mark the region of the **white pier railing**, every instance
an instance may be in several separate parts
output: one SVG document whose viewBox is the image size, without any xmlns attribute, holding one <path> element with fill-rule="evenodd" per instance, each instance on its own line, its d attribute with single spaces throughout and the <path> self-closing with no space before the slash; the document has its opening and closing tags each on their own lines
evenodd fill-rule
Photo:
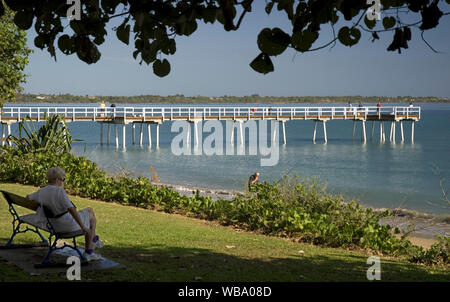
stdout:
<svg viewBox="0 0 450 302">
<path fill-rule="evenodd" d="M 363 106 L 359 107 L 335 106 L 331 107 L 323 106 L 187 106 L 148 106 L 124 107 L 66 106 L 5 106 L 1 111 L 0 117 L 1 129 L 1 141 L 3 146 L 6 140 L 5 131 L 6 126 L 9 136 L 11 132 L 11 125 L 28 118 L 34 121 L 44 121 L 49 115 L 62 115 L 70 121 L 89 121 L 100 122 L 100 144 L 103 144 L 103 124 L 107 122 L 107 141 L 109 145 L 111 123 L 114 127 L 116 148 L 119 144 L 117 128 L 118 124 L 122 124 L 122 143 L 125 148 L 127 124 L 132 124 L 133 145 L 135 141 L 134 132 L 136 123 L 140 123 L 140 142 L 142 146 L 143 136 L 143 124 L 147 123 L 148 142 L 151 147 L 151 123 L 156 124 L 156 146 L 159 146 L 159 125 L 165 121 L 178 120 L 194 122 L 195 137 L 197 137 L 197 122 L 204 120 L 230 120 L 238 122 L 242 138 L 242 123 L 247 120 L 276 120 L 282 123 L 283 141 L 286 145 L 285 122 L 291 120 L 314 120 L 313 142 L 315 142 L 318 123 L 322 123 L 324 142 L 327 142 L 326 122 L 334 119 L 353 120 L 353 139 L 355 138 L 356 122 L 362 122 L 362 139 L 365 143 L 367 138 L 365 125 L 366 121 L 372 121 L 371 137 L 373 137 L 375 122 L 379 122 L 380 134 L 380 141 L 386 141 L 384 121 L 391 123 L 389 140 L 395 142 L 395 132 L 397 121 L 400 125 L 401 138 L 404 142 L 403 121 L 411 121 L 411 142 L 414 142 L 414 124 L 421 119 L 421 108 L 417 106 Z"/>
<path fill-rule="evenodd" d="M 163 121 L 168 120 L 173 120 L 182 117 L 188 120 L 214 118 L 221 119 L 225 118 L 230 119 L 250 119 L 254 118 L 261 119 L 312 119 L 316 120 L 327 119 L 366 119 L 371 116 L 377 116 L 381 119 L 387 116 L 400 117 L 403 119 L 412 119 L 420 120 L 421 108 L 417 106 L 384 106 L 379 108 L 375 106 L 351 107 L 338 106 L 330 107 L 304 107 L 300 106 L 278 107 L 274 106 L 270 107 L 264 106 L 240 107 L 242 106 L 232 107 L 209 106 L 201 107 L 191 107 L 187 106 L 175 107 L 170 106 L 164 107 L 107 107 L 103 108 L 90 106 L 86 107 L 76 106 L 72 107 L 56 106 L 43 107 L 7 106 L 1 110 L 0 120 L 10 120 L 20 121 L 27 117 L 39 121 L 43 120 L 45 115 L 51 115 L 58 114 L 74 120 L 88 120 L 95 121 L 100 117 L 122 118 L 126 120 L 127 118 L 140 117 L 145 121 L 149 119 L 159 118 Z"/>
</svg>

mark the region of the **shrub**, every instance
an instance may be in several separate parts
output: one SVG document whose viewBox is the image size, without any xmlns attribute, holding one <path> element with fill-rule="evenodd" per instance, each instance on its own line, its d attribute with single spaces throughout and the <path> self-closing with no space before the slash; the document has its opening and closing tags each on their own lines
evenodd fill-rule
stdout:
<svg viewBox="0 0 450 302">
<path fill-rule="evenodd" d="M 441 265 L 445 266 L 449 265 L 450 261 L 450 237 L 446 236 L 437 235 L 435 236 L 440 240 L 434 244 L 427 250 L 419 249 L 417 252 L 413 253 L 412 252 L 409 260 L 412 262 L 422 263 L 428 265 Z"/>
<path fill-rule="evenodd" d="M 17 137 L 10 135 L 7 140 L 15 145 L 15 150 L 20 153 L 39 152 L 66 153 L 70 151 L 72 142 L 81 140 L 73 140 L 70 134 L 64 116 L 58 115 L 53 115 L 49 117 L 45 116 L 46 120 L 45 124 L 36 130 L 35 125 L 30 118 L 26 118 L 19 123 L 19 136 Z"/>
</svg>

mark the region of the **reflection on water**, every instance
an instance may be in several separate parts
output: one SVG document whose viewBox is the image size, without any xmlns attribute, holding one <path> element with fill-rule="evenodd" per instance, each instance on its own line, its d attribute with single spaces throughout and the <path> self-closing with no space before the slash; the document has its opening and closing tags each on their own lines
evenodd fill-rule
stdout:
<svg viewBox="0 0 450 302">
<path fill-rule="evenodd" d="M 121 148 L 117 149 L 113 146 L 96 146 L 86 155 L 108 171 L 113 172 L 122 169 L 132 171 L 137 175 L 151 176 L 150 165 L 154 168 L 162 182 L 196 186 L 243 190 L 243 184 L 251 173 L 260 171 L 262 180 L 277 181 L 286 173 L 293 175 L 297 174 L 301 177 L 316 176 L 328 184 L 328 189 L 332 192 L 342 192 L 345 196 L 360 199 L 363 204 L 381 207 L 397 207 L 401 205 L 408 208 L 424 211 L 437 211 L 424 201 L 440 202 L 439 181 L 432 171 L 432 159 L 424 160 L 427 156 L 427 152 L 422 143 L 408 144 L 395 144 L 372 142 L 365 143 L 342 140 L 329 140 L 327 144 L 321 143 L 312 144 L 311 140 L 306 142 L 291 135 L 288 145 L 280 145 L 279 162 L 275 167 L 260 167 L 260 156 L 256 156 L 247 155 L 214 156 L 198 155 L 172 155 L 170 144 L 162 143 L 158 149 L 130 144 L 125 151 Z M 439 167 L 448 173 L 448 164 L 436 157 Z M 78 154 L 82 153 L 78 146 L 74 148 Z"/>
</svg>

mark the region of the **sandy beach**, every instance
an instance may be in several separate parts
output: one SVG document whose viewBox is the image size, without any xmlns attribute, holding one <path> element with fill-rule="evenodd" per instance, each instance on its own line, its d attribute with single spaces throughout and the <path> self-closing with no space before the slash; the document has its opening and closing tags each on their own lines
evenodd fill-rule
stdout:
<svg viewBox="0 0 450 302">
<path fill-rule="evenodd" d="M 434 235 L 439 234 L 443 236 L 450 236 L 450 219 L 446 219 L 428 214 L 420 213 L 405 209 L 395 209 L 395 216 L 380 220 L 380 224 L 387 224 L 398 227 L 402 231 L 412 230 L 407 238 L 414 244 L 425 248 L 429 248 L 434 243 L 439 240 Z M 243 191 L 216 189 L 206 188 L 164 183 L 153 183 L 156 185 L 161 186 L 165 186 L 176 191 L 181 194 L 190 197 L 195 195 L 197 189 L 199 192 L 200 196 L 208 196 L 215 200 L 221 199 L 231 200 L 238 194 L 243 194 Z M 373 209 L 378 211 L 382 211 L 387 209 Z"/>
</svg>

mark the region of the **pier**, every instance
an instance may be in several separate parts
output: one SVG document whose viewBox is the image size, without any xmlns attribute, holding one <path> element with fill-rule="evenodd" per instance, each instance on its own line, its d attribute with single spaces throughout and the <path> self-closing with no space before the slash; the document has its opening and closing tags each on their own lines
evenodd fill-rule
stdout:
<svg viewBox="0 0 450 302">
<path fill-rule="evenodd" d="M 384 106 L 378 109 L 376 106 L 348 107 L 343 106 L 327 107 L 316 106 L 312 107 L 296 106 L 283 107 L 271 106 L 247 106 L 225 107 L 215 106 L 193 107 L 186 106 L 146 107 L 109 107 L 103 108 L 90 106 L 84 107 L 74 107 L 54 106 L 44 107 L 8 106 L 3 108 L 0 117 L 0 122 L 2 126 L 2 145 L 5 144 L 5 135 L 11 135 L 11 125 L 26 119 L 39 122 L 45 121 L 46 117 L 57 114 L 64 116 L 66 122 L 98 122 L 100 130 L 100 144 L 104 144 L 104 124 L 107 128 L 106 143 L 110 145 L 111 128 L 114 127 L 115 146 L 119 147 L 118 127 L 122 125 L 122 146 L 126 148 L 126 131 L 127 125 L 131 125 L 132 135 L 132 144 L 136 143 L 135 128 L 139 125 L 139 143 L 142 147 L 145 128 L 147 129 L 148 141 L 148 146 L 152 148 L 152 139 L 151 126 L 155 126 L 155 146 L 159 148 L 159 125 L 167 121 L 186 121 L 194 125 L 194 137 L 197 138 L 198 122 L 212 120 L 218 120 L 231 121 L 239 124 L 240 138 L 240 143 L 243 144 L 242 123 L 251 120 L 269 120 L 281 122 L 283 143 L 287 144 L 286 131 L 286 122 L 297 120 L 314 120 L 314 128 L 311 141 L 316 142 L 317 124 L 321 124 L 323 132 L 323 141 L 327 143 L 327 132 L 326 123 L 331 120 L 353 120 L 352 138 L 355 139 L 357 124 L 361 124 L 362 141 L 367 142 L 366 122 L 371 122 L 371 140 L 373 140 L 376 126 L 378 122 L 379 142 L 386 142 L 385 126 L 390 124 L 389 141 L 396 142 L 396 126 L 399 125 L 401 143 L 405 141 L 403 122 L 411 122 L 411 142 L 414 142 L 414 124 L 421 119 L 421 108 L 417 106 Z"/>
</svg>

